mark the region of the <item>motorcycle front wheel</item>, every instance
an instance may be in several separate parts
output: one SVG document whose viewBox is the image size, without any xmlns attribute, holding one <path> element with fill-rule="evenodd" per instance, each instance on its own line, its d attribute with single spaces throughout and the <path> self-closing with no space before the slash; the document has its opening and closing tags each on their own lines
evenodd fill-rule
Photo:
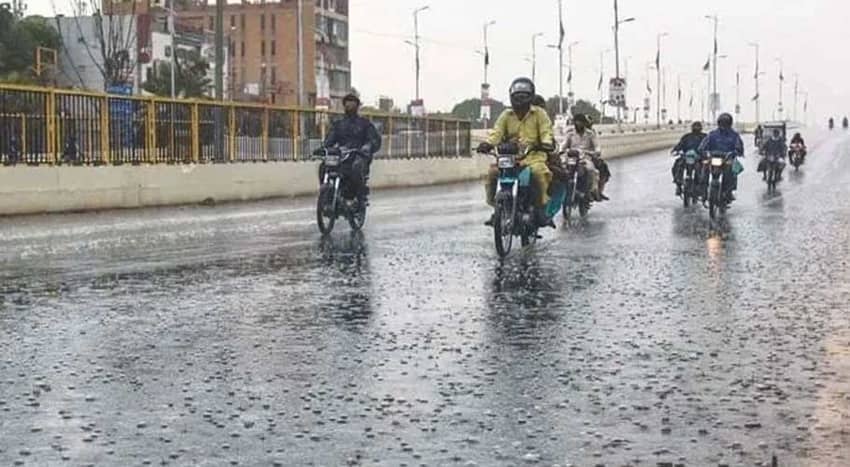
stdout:
<svg viewBox="0 0 850 467">
<path fill-rule="evenodd" d="M 514 214 L 512 200 L 506 199 L 498 202 L 495 212 L 493 225 L 494 233 L 494 241 L 497 252 L 502 259 L 510 253 L 512 247 Z"/>
<path fill-rule="evenodd" d="M 333 185 L 329 184 L 325 184 L 320 189 L 317 201 L 317 224 L 320 231 L 323 235 L 329 235 L 333 230 L 337 216 L 335 211 L 334 200 L 336 193 Z"/>
<path fill-rule="evenodd" d="M 720 202 L 720 189 L 719 185 L 713 185 L 710 190 L 709 199 L 709 215 L 712 220 L 716 219 L 719 206 Z"/>
</svg>

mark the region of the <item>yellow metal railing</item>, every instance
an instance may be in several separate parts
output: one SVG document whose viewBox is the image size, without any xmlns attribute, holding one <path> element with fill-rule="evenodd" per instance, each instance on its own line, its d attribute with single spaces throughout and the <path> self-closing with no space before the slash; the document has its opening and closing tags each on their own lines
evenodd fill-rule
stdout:
<svg viewBox="0 0 850 467">
<path fill-rule="evenodd" d="M 133 164 L 295 161 L 307 158 L 311 152 L 322 144 L 331 124 L 340 114 L 333 112 L 271 105 L 135 96 L 124 96 L 60 89 L 0 84 L 0 164 L 64 164 L 99 165 Z M 383 146 L 376 158 L 411 158 L 471 156 L 471 132 L 470 121 L 430 117 L 422 118 L 393 114 L 367 114 L 381 133 Z"/>
</svg>

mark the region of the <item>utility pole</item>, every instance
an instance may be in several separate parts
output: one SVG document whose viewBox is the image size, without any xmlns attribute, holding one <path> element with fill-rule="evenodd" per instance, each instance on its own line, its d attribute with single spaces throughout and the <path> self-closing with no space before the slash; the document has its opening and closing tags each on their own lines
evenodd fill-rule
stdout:
<svg viewBox="0 0 850 467">
<path fill-rule="evenodd" d="M 421 12 L 428 10 L 430 6 L 424 6 L 414 10 L 413 14 L 414 20 L 414 37 L 415 59 L 416 86 L 415 97 L 417 104 L 420 99 L 420 42 L 418 16 Z"/>
<path fill-rule="evenodd" d="M 662 89 L 661 76 L 662 72 L 661 65 L 661 39 L 669 34 L 665 32 L 657 35 L 657 52 L 656 63 L 657 85 L 657 106 L 656 110 L 657 122 L 657 128 L 661 128 L 661 117 L 662 95 Z"/>
<path fill-rule="evenodd" d="M 619 28 L 621 24 L 634 21 L 634 16 L 621 21 L 619 19 L 618 0 L 614 0 L 614 38 L 615 60 L 615 77 L 619 82 L 620 76 L 620 62 L 619 39 Z M 621 123 L 621 115 L 622 109 L 618 102 L 616 103 L 617 111 L 617 122 L 619 126 Z"/>
<path fill-rule="evenodd" d="M 298 90 L 297 101 L 299 106 L 304 106 L 304 61 L 303 18 L 303 0 L 297 0 L 297 47 L 298 69 Z"/>
<path fill-rule="evenodd" d="M 485 23 L 483 27 L 484 45 L 484 84 L 488 84 L 489 53 L 488 40 L 488 28 L 496 23 L 495 20 Z"/>
<path fill-rule="evenodd" d="M 171 55 L 170 80 L 171 91 L 170 95 L 173 100 L 176 96 L 176 83 L 177 53 L 175 34 L 175 20 L 174 3 L 171 1 L 168 11 L 168 21 L 171 45 Z"/>
<path fill-rule="evenodd" d="M 779 57 L 775 59 L 778 61 L 780 66 L 779 83 L 779 99 L 777 113 L 778 120 L 784 121 L 783 97 L 784 79 L 784 63 L 783 58 Z"/>
<path fill-rule="evenodd" d="M 755 94 L 754 98 L 755 102 L 755 121 L 756 125 L 760 125 L 760 105 L 759 82 L 760 71 L 759 52 L 760 47 L 758 43 L 753 42 L 753 43 L 748 44 L 755 49 L 755 70 L 754 74 L 755 86 Z"/>
<path fill-rule="evenodd" d="M 796 123 L 798 120 L 798 98 L 799 92 L 798 87 L 799 81 L 799 74 L 795 73 L 794 96 L 794 102 L 793 119 Z"/>
<path fill-rule="evenodd" d="M 569 99 L 572 99 L 574 95 L 573 92 L 573 78 L 574 80 L 573 71 L 573 47 L 579 44 L 579 41 L 574 41 L 568 45 L 568 66 L 569 70 L 568 89 L 568 93 Z"/>
<path fill-rule="evenodd" d="M 543 36 L 543 33 L 537 33 L 532 35 L 532 81 L 536 83 L 536 44 L 537 38 Z"/>
<path fill-rule="evenodd" d="M 740 102 L 740 66 L 738 66 L 736 70 L 736 95 L 735 118 L 736 123 L 740 122 L 740 113 L 741 109 Z"/>
<path fill-rule="evenodd" d="M 558 45 L 559 63 L 559 77 L 558 106 L 560 115 L 564 114 L 563 69 L 564 71 L 563 56 L 563 45 L 565 37 L 565 32 L 563 18 L 563 4 L 562 0 L 558 0 L 559 37 Z"/>
<path fill-rule="evenodd" d="M 717 68 L 718 62 L 718 32 L 719 18 L 716 14 L 712 16 L 706 16 L 706 18 L 713 21 L 714 25 L 714 38 L 713 61 L 713 79 L 711 100 L 710 104 L 712 115 L 712 119 L 716 121 L 719 101 L 719 97 L 717 93 L 717 76 L 718 72 Z"/>
</svg>

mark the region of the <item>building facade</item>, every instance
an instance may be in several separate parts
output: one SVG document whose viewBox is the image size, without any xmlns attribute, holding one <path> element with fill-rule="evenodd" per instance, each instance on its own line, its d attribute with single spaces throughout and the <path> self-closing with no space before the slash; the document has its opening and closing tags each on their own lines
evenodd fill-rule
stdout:
<svg viewBox="0 0 850 467">
<path fill-rule="evenodd" d="M 315 0 L 315 20 L 316 24 L 315 33 L 316 51 L 315 60 L 317 95 L 317 106 L 325 108 L 341 109 L 342 105 L 342 99 L 351 89 L 351 65 L 349 57 L 349 29 L 348 10 L 349 4 L 348 0 Z"/>
</svg>

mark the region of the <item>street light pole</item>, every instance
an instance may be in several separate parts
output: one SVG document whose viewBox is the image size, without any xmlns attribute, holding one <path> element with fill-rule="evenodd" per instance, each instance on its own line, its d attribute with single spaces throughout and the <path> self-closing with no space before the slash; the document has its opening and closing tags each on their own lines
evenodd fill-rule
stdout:
<svg viewBox="0 0 850 467">
<path fill-rule="evenodd" d="M 573 96 L 573 85 L 572 83 L 574 78 L 573 73 L 573 47 L 579 44 L 579 41 L 574 41 L 568 45 L 568 62 L 569 62 L 568 66 L 569 70 L 568 91 L 568 94 L 571 100 Z"/>
<path fill-rule="evenodd" d="M 799 78 L 799 74 L 795 73 L 794 96 L 794 102 L 793 119 L 795 122 L 798 121 L 798 96 L 799 92 L 798 90 Z"/>
<path fill-rule="evenodd" d="M 177 57 L 175 33 L 175 28 L 174 5 L 172 2 L 169 7 L 168 14 L 169 14 L 168 18 L 171 46 L 171 52 L 170 83 L 171 91 L 170 95 L 173 100 L 176 96 L 176 78 Z"/>
<path fill-rule="evenodd" d="M 657 127 L 660 128 L 661 126 L 661 110 L 662 92 L 661 75 L 662 71 L 661 66 L 661 39 L 669 35 L 669 34 L 665 32 L 657 35 L 657 57 L 656 62 L 657 84 L 657 106 L 656 110 L 657 118 Z"/>
<path fill-rule="evenodd" d="M 532 35 L 532 81 L 536 83 L 536 44 L 537 38 L 543 36 L 543 33 L 537 33 Z"/>
<path fill-rule="evenodd" d="M 713 120 L 716 120 L 718 107 L 717 81 L 718 49 L 718 32 L 719 18 L 716 14 L 712 16 L 706 16 L 706 18 L 713 21 L 714 25 L 714 38 L 713 61 L 713 78 L 711 102 L 710 103 Z"/>
<path fill-rule="evenodd" d="M 414 20 L 414 37 L 415 59 L 416 86 L 415 93 L 415 99 L 417 102 L 417 106 L 420 99 L 420 40 L 418 22 L 418 15 L 422 12 L 428 10 L 430 6 L 424 6 L 414 10 L 413 14 Z"/>
<path fill-rule="evenodd" d="M 760 125 L 760 105 L 759 82 L 760 69 L 759 56 L 759 51 L 760 47 L 759 43 L 752 43 L 748 44 L 755 49 L 755 70 L 754 74 L 755 86 L 755 121 L 756 125 Z"/>
<path fill-rule="evenodd" d="M 777 57 L 775 61 L 778 61 L 780 66 L 779 83 L 779 98 L 777 114 L 778 119 L 784 121 L 783 97 L 784 71 L 784 62 L 781 57 Z"/>
<path fill-rule="evenodd" d="M 483 27 L 484 45 L 484 84 L 488 84 L 489 51 L 488 42 L 488 28 L 496 23 L 493 19 L 493 21 L 486 22 Z"/>
<path fill-rule="evenodd" d="M 559 65 L 559 86 L 558 101 L 559 115 L 564 115 L 564 109 L 563 76 L 563 71 L 564 67 L 563 60 L 563 44 L 564 38 L 563 15 L 563 4 L 562 0 L 558 0 L 559 37 L 558 43 Z"/>
<path fill-rule="evenodd" d="M 740 66 L 737 66 L 736 71 L 736 95 L 735 118 L 735 122 L 740 122 L 740 109 L 741 111 L 740 102 Z"/>
</svg>

